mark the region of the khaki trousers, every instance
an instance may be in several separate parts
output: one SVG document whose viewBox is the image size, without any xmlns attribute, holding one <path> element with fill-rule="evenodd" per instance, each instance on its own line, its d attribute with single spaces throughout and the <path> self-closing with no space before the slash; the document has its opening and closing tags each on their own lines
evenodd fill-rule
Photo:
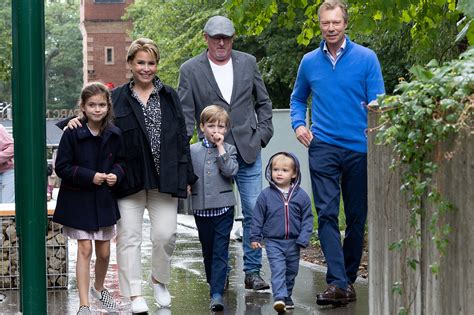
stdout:
<svg viewBox="0 0 474 315">
<path fill-rule="evenodd" d="M 121 293 L 124 297 L 138 296 L 142 295 L 142 279 L 143 277 L 141 259 L 142 230 L 144 210 L 148 210 L 151 225 L 150 236 L 152 246 L 151 250 L 152 272 L 153 277 L 161 283 L 168 284 L 170 280 L 171 257 L 175 247 L 177 224 L 177 211 L 178 199 L 172 197 L 168 194 L 164 194 L 156 190 L 143 190 L 133 195 L 118 199 L 118 204 L 121 216 L 121 218 L 117 223 L 117 259 L 119 275 L 119 285 Z"/>
</svg>

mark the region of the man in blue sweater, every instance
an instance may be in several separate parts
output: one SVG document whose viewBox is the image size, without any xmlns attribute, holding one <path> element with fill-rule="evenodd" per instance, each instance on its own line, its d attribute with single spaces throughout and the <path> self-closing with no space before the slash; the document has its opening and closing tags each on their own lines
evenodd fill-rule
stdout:
<svg viewBox="0 0 474 315">
<path fill-rule="evenodd" d="M 291 122 L 297 138 L 308 150 L 310 168 L 314 200 L 318 215 L 318 234 L 328 267 L 326 279 L 329 286 L 325 292 L 317 295 L 317 305 L 341 305 L 356 300 L 356 293 L 352 285 L 356 279 L 362 253 L 367 212 L 367 144 L 365 132 L 367 125 L 367 104 L 377 99 L 377 95 L 384 93 L 384 84 L 380 66 L 376 54 L 371 50 L 353 42 L 344 34 L 348 21 L 347 8 L 341 0 L 325 0 L 318 10 L 318 17 L 323 40 L 319 48 L 305 55 L 301 62 L 291 99 Z M 346 218 L 346 228 L 344 240 L 342 244 L 338 224 L 338 218 L 341 190 Z M 306 129 L 306 120 L 307 98 L 312 94 L 311 117 L 311 130 Z"/>
</svg>

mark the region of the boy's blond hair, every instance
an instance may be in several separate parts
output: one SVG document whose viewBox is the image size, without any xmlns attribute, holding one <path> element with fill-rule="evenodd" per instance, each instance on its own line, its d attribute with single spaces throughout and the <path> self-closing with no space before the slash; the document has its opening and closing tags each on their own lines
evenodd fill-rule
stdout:
<svg viewBox="0 0 474 315">
<path fill-rule="evenodd" d="M 229 116 L 227 112 L 223 107 L 216 105 L 209 105 L 202 110 L 200 117 L 200 124 L 204 125 L 206 123 L 214 122 L 216 121 L 224 123 L 227 129 L 228 129 L 230 124 L 230 120 Z"/>
<path fill-rule="evenodd" d="M 294 159 L 287 155 L 283 153 L 280 153 L 276 155 L 272 158 L 271 165 L 272 169 L 273 167 L 275 162 L 286 160 L 290 161 L 292 166 L 293 172 L 296 173 L 296 165 Z"/>
</svg>

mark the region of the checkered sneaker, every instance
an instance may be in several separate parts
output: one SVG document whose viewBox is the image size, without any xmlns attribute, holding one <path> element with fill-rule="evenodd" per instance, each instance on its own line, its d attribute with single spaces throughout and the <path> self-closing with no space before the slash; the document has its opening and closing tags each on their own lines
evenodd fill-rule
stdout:
<svg viewBox="0 0 474 315">
<path fill-rule="evenodd" d="M 88 315 L 92 314 L 90 309 L 89 306 L 85 305 L 81 305 L 83 306 L 80 306 L 77 313 L 75 314 L 80 315 Z"/>
<path fill-rule="evenodd" d="M 100 301 L 102 305 L 106 310 L 110 312 L 114 312 L 118 310 L 117 304 L 115 300 L 112 296 L 107 289 L 104 288 L 101 292 L 97 291 L 92 285 L 91 290 L 91 294 Z"/>
</svg>

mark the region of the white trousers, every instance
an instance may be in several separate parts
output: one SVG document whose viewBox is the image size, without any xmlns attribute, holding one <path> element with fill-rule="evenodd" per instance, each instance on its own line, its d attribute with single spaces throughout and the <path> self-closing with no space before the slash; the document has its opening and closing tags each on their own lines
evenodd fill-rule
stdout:
<svg viewBox="0 0 474 315">
<path fill-rule="evenodd" d="M 121 218 L 117 223 L 117 246 L 116 246 L 119 277 L 119 285 L 121 293 L 124 297 L 138 296 L 142 295 L 142 276 L 141 253 L 143 216 L 145 207 L 148 211 L 151 223 L 150 236 L 152 247 L 151 259 L 152 263 L 152 274 L 155 279 L 164 284 L 168 284 L 170 280 L 171 257 L 175 247 L 177 224 L 177 211 L 178 199 L 172 197 L 168 194 L 164 194 L 156 190 L 143 190 L 133 195 L 118 199 L 118 204 L 121 216 Z"/>
</svg>

